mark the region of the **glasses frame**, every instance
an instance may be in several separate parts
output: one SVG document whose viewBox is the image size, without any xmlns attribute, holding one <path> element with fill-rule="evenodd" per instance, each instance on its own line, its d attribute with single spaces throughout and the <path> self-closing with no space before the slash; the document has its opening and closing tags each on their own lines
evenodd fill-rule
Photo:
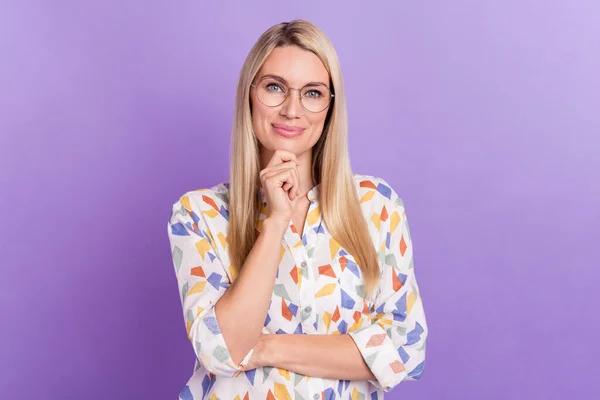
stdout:
<svg viewBox="0 0 600 400">
<path fill-rule="evenodd" d="M 326 107 L 319 111 L 314 111 L 307 109 L 302 100 L 304 96 L 302 96 L 302 90 L 309 86 L 315 86 L 315 84 L 308 84 L 299 89 L 288 87 L 283 98 L 282 102 L 276 105 L 271 106 L 263 103 L 260 99 L 257 92 L 257 97 L 260 102 L 267 107 L 273 108 L 282 105 L 288 98 L 292 90 L 298 90 L 298 96 L 300 103 L 305 110 L 312 113 L 318 113 L 323 111 L 327 109 L 332 103 L 334 99 L 335 94 L 326 86 L 320 84 L 316 86 L 323 86 L 328 90 L 330 94 L 330 98 L 328 103 Z M 263 78 L 256 84 L 250 84 L 251 87 L 258 89 L 258 87 L 263 80 L 271 79 L 273 78 Z M 281 85 L 286 85 L 282 82 L 280 82 Z"/>
</svg>

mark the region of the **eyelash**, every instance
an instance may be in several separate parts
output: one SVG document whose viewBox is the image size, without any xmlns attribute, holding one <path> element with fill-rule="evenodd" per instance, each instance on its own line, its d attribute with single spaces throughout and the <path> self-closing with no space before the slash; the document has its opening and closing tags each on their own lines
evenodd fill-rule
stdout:
<svg viewBox="0 0 600 400">
<path fill-rule="evenodd" d="M 276 86 L 277 87 L 281 90 L 283 91 L 283 88 L 278 84 L 274 83 L 270 83 L 266 86 L 269 88 L 272 86 Z M 320 91 L 316 90 L 309 90 L 308 93 L 316 93 L 318 97 L 323 95 Z"/>
<path fill-rule="evenodd" d="M 275 83 L 269 83 L 269 84 L 265 86 L 268 88 L 272 87 L 270 86 L 275 86 L 279 87 L 279 89 L 283 90 L 281 86 Z"/>
</svg>

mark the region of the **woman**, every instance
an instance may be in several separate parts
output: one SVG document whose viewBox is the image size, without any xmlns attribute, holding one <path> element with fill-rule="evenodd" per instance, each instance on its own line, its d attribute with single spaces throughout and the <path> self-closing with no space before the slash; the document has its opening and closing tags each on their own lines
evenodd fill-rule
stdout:
<svg viewBox="0 0 600 400">
<path fill-rule="evenodd" d="M 230 181 L 184 194 L 174 205 L 168 231 L 189 339 L 197 357 L 194 374 L 180 394 L 180 399 L 378 399 L 402 381 L 420 378 L 423 369 L 427 326 L 412 263 L 412 243 L 402 200 L 383 178 L 351 173 L 347 144 L 347 123 L 345 99 L 339 62 L 333 46 L 322 31 L 309 22 L 298 20 L 273 26 L 261 36 L 248 55 L 239 78 L 233 134 Z"/>
</svg>

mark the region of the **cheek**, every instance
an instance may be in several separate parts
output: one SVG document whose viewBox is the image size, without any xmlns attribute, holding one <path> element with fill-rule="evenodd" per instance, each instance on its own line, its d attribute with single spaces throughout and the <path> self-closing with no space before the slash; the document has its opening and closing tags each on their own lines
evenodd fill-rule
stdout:
<svg viewBox="0 0 600 400">
<path fill-rule="evenodd" d="M 262 124 L 265 119 L 265 110 L 259 105 L 253 105 L 252 110 L 252 121 L 255 129 L 260 128 Z"/>
<path fill-rule="evenodd" d="M 323 112 L 322 114 L 310 116 L 312 117 L 309 120 L 309 122 L 313 128 L 314 129 L 320 133 L 322 132 L 326 118 L 327 113 Z"/>
</svg>

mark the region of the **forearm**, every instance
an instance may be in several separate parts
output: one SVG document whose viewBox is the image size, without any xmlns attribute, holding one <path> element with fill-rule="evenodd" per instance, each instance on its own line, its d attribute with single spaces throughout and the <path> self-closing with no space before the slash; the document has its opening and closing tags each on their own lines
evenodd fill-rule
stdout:
<svg viewBox="0 0 600 400">
<path fill-rule="evenodd" d="M 265 219 L 261 233 L 245 261 L 240 273 L 230 287 L 217 302 L 215 306 L 215 314 L 224 339 L 229 350 L 234 363 L 238 364 L 243 358 L 255 345 L 261 335 L 273 290 L 276 277 L 276 272 L 279 265 L 281 240 L 287 226 L 286 221 Z"/>
<path fill-rule="evenodd" d="M 373 375 L 351 337 L 346 334 L 339 335 L 315 334 L 272 334 L 261 336 L 261 364 L 265 366 L 272 366 L 309 376 L 332 379 L 359 380 L 376 379 Z"/>
</svg>

